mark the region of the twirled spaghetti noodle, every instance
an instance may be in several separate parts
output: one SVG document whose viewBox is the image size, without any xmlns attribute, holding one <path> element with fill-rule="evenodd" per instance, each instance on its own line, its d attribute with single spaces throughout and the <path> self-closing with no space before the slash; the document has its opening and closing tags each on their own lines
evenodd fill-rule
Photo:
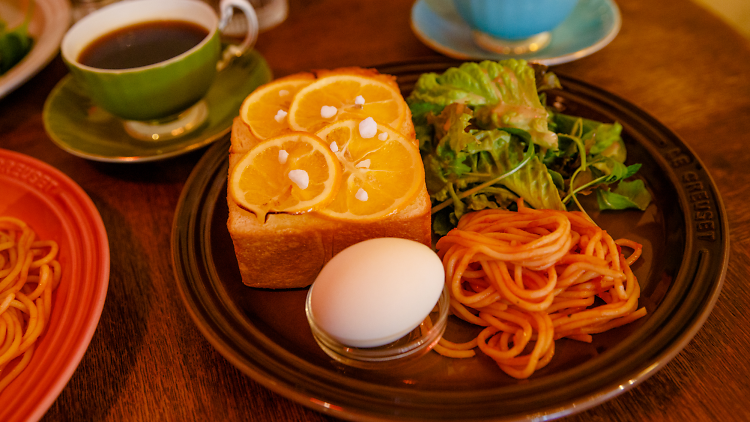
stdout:
<svg viewBox="0 0 750 422">
<path fill-rule="evenodd" d="M 0 217 L 0 393 L 28 366 L 34 351 L 37 341 L 48 325 L 52 306 L 52 293 L 58 286 L 61 276 L 61 267 L 57 260 L 58 246 L 56 242 L 49 240 L 37 240 L 35 232 L 22 220 L 11 217 Z"/>
<path fill-rule="evenodd" d="M 446 270 L 446 281 L 451 293 L 451 312 L 469 323 L 485 327 L 473 341 L 459 344 L 442 339 L 434 350 L 448 357 L 472 357 L 476 347 L 494 360 L 504 372 L 518 379 L 527 378 L 550 362 L 554 354 L 555 340 L 563 337 L 588 342 L 592 341 L 591 334 L 602 332 L 628 323 L 647 314 L 645 308 L 638 308 L 640 286 L 630 267 L 641 254 L 642 245 L 629 240 L 615 240 L 579 212 L 528 209 L 519 200 L 517 212 L 493 209 L 466 214 L 460 220 L 458 226 L 437 242 L 436 247 Z M 621 252 L 621 246 L 633 249 L 628 259 Z"/>
</svg>

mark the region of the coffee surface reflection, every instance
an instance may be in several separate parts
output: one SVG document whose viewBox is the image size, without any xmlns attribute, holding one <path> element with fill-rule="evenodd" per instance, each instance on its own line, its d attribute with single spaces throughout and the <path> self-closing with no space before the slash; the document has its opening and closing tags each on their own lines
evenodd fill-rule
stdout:
<svg viewBox="0 0 750 422">
<path fill-rule="evenodd" d="M 208 34 L 208 30 L 202 26 L 188 22 L 176 20 L 163 20 L 134 24 L 106 34 L 96 39 L 83 49 L 78 57 L 78 61 L 87 66 L 102 69 L 128 69 L 146 66 L 168 60 L 188 51 L 205 39 Z"/>
</svg>

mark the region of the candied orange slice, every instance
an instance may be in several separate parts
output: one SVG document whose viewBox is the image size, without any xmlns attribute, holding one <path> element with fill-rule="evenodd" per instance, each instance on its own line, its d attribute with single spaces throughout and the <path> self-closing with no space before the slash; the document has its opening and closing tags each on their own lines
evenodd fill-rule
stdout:
<svg viewBox="0 0 750 422">
<path fill-rule="evenodd" d="M 335 154 L 316 135 L 300 132 L 289 132 L 261 142 L 244 154 L 230 172 L 228 184 L 229 193 L 239 206 L 256 214 L 261 221 L 265 221 L 266 214 L 273 212 L 298 213 L 310 211 L 324 207 L 334 198 L 341 180 L 341 167 Z"/>
<path fill-rule="evenodd" d="M 410 203 L 424 185 L 424 171 L 418 148 L 414 142 L 388 126 L 376 123 L 372 118 L 343 120 L 327 125 L 316 133 L 336 155 L 342 166 L 342 181 L 332 201 L 317 211 L 331 218 L 351 220 L 368 220 L 381 218 L 396 212 Z"/>
<path fill-rule="evenodd" d="M 288 117 L 291 129 L 314 133 L 324 126 L 333 122 L 350 119 L 363 119 L 371 117 L 378 122 L 398 129 L 408 117 L 408 109 L 396 85 L 374 77 L 348 74 L 332 74 L 321 78 L 303 88 L 296 94 L 290 107 Z"/>
<path fill-rule="evenodd" d="M 290 129 L 287 116 L 292 100 L 297 92 L 314 81 L 314 76 L 308 72 L 278 79 L 260 87 L 250 94 L 243 102 L 240 109 L 240 115 L 243 121 L 248 125 L 255 136 L 262 140 L 278 135 Z"/>
</svg>

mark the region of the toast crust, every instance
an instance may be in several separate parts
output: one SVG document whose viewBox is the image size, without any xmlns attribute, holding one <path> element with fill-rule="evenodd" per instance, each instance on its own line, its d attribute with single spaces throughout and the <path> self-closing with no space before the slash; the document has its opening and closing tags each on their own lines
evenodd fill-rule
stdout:
<svg viewBox="0 0 750 422">
<path fill-rule="evenodd" d="M 268 214 L 264 223 L 260 222 L 255 214 L 238 206 L 231 197 L 227 196 L 229 211 L 227 226 L 232 239 L 243 283 L 251 287 L 273 289 L 307 288 L 313 282 L 324 265 L 336 254 L 347 247 L 367 239 L 383 237 L 396 237 L 410 239 L 431 246 L 430 212 L 431 208 L 429 196 L 424 185 L 415 200 L 406 207 L 382 219 L 364 222 L 333 220 L 315 212 L 296 214 Z M 242 155 L 260 141 L 239 116 L 233 122 L 229 155 L 229 171 L 230 175 Z M 393 76 L 379 74 L 376 70 L 357 68 L 343 68 L 331 70 L 316 70 L 306 73 L 319 77 L 339 73 L 363 75 L 379 78 L 397 86 Z M 397 130 L 416 142 L 410 113 L 405 124 Z"/>
</svg>

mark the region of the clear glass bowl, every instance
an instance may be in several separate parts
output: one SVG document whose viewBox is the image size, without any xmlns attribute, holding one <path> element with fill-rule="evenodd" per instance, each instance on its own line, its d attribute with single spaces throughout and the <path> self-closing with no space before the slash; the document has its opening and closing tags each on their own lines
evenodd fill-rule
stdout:
<svg viewBox="0 0 750 422">
<path fill-rule="evenodd" d="M 412 361 L 422 356 L 431 350 L 438 342 L 442 336 L 446 327 L 450 301 L 449 292 L 445 286 L 435 308 L 430 315 L 432 326 L 423 333 L 422 326 L 417 327 L 404 337 L 385 345 L 371 348 L 361 348 L 344 345 L 331 337 L 316 324 L 310 305 L 312 288 L 308 293 L 305 305 L 305 312 L 315 340 L 325 353 L 337 361 L 350 366 L 367 369 L 382 369 L 395 367 Z"/>
</svg>

